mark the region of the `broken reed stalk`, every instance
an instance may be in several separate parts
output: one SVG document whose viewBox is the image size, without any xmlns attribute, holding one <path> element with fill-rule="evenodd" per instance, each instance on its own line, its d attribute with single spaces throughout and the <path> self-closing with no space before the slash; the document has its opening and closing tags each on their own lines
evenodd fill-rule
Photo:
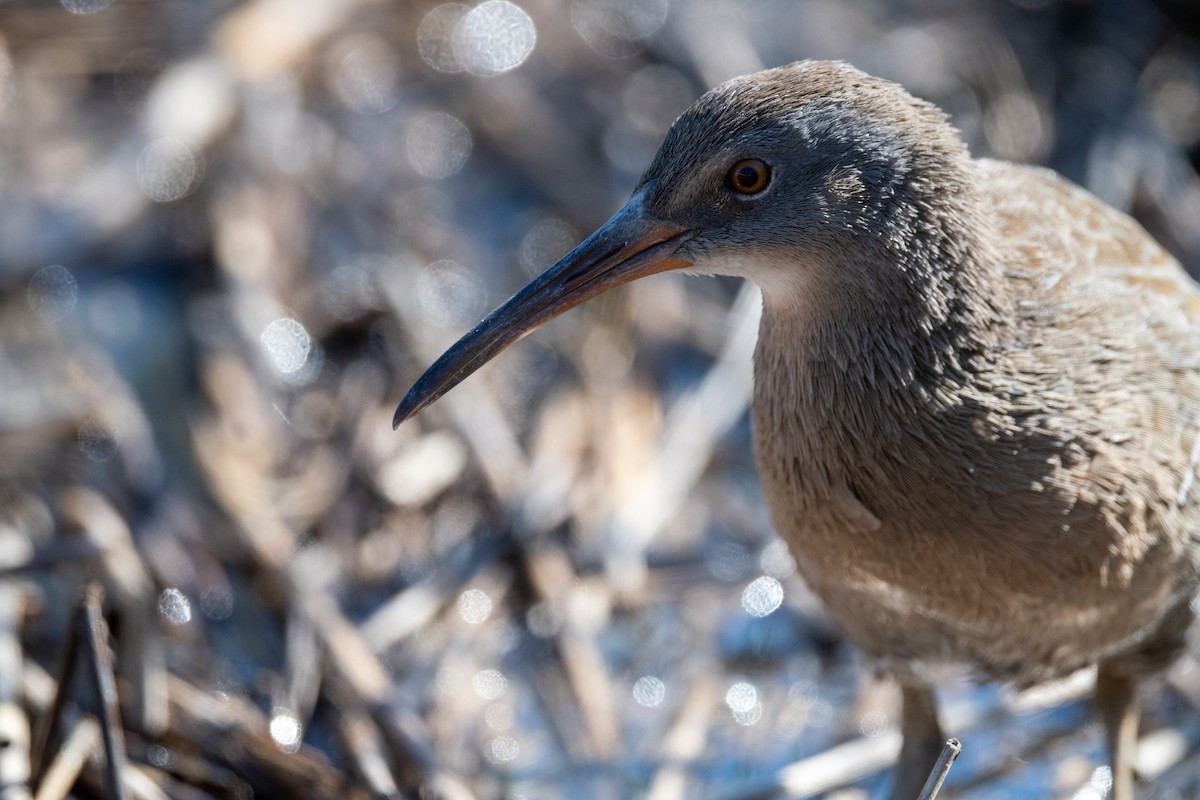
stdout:
<svg viewBox="0 0 1200 800">
<path fill-rule="evenodd" d="M 97 700 L 98 714 L 105 754 L 105 773 L 108 790 L 113 800 L 125 800 L 127 796 L 122 778 L 125 764 L 125 751 L 111 654 L 106 641 L 107 627 L 102 615 L 103 589 L 97 584 L 89 584 L 83 590 L 72 617 L 53 703 L 46 716 L 39 722 L 32 766 L 32 785 L 38 788 L 50 763 L 50 751 L 55 741 L 81 657 L 86 661 L 88 682 Z"/>
<path fill-rule="evenodd" d="M 107 625 L 103 618 L 101 605 L 103 590 L 98 584 L 90 584 L 85 588 L 73 623 L 81 635 L 88 666 L 88 678 L 99 704 L 99 712 L 106 760 L 106 778 L 113 800 L 123 800 L 126 796 L 122 777 L 125 764 L 125 751 L 112 658 L 107 641 Z"/>
<path fill-rule="evenodd" d="M 34 800 L 62 800 L 67 797 L 78 779 L 89 757 L 99 750 L 101 739 L 100 725 L 93 716 L 81 716 L 74 722 L 62 744 L 45 770 L 38 785 Z"/>
<path fill-rule="evenodd" d="M 961 752 L 962 746 L 958 739 L 950 738 L 946 742 L 923 789 L 917 800 L 935 800 L 955 760 Z"/>
<path fill-rule="evenodd" d="M 80 641 L 79 632 L 74 624 L 68 627 L 67 638 L 59 668 L 57 684 L 51 706 L 45 715 L 38 720 L 35 728 L 34 745 L 32 749 L 31 786 L 36 789 L 40 784 L 50 761 L 51 749 L 58 733 L 58 727 L 69 696 L 77 665 Z"/>
</svg>

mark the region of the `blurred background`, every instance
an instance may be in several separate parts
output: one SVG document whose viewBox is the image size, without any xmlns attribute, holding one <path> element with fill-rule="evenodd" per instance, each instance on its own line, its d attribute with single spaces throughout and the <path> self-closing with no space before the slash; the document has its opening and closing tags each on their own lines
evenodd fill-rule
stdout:
<svg viewBox="0 0 1200 800">
<path fill-rule="evenodd" d="M 448 343 L 620 207 L 675 116 L 705 89 L 736 75 L 802 58 L 842 58 L 942 106 L 976 153 L 1051 166 L 1137 218 L 1195 274 L 1200 268 L 1200 29 L 1192 0 L 801 0 L 492 0 L 472 5 L 416 0 L 3 0 L 0 4 L 0 741 L 0 798 L 24 797 L 31 762 L 68 764 L 57 796 L 107 797 L 95 699 L 85 683 L 64 684 L 60 734 L 43 747 L 29 733 L 46 727 L 81 586 L 99 580 L 113 640 L 130 797 L 750 798 L 879 796 L 897 746 L 897 696 L 825 620 L 770 526 L 751 462 L 747 401 L 757 295 L 735 282 L 662 275 L 600 298 L 534 334 L 396 433 L 390 417 L 404 390 Z M 1020 695 L 949 674 L 940 688 L 947 725 L 965 744 L 944 796 L 1103 798 L 1107 789 L 1102 740 L 1087 703 L 1088 675 Z M 1200 673 L 1185 659 L 1149 698 L 1139 762 L 1147 798 L 1188 798 L 1200 794 Z"/>
</svg>

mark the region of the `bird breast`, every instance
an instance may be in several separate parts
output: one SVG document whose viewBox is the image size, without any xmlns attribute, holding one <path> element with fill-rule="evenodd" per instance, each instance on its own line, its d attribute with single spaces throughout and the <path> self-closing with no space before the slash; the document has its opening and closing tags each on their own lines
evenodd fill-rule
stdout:
<svg viewBox="0 0 1200 800">
<path fill-rule="evenodd" d="M 970 379 L 912 364 L 916 344 L 893 332 L 874 342 L 869 327 L 822 325 L 817 313 L 766 295 L 755 367 L 754 421 L 759 475 L 777 527 L 795 556 L 801 572 L 833 616 L 867 653 L 900 668 L 915 661 L 965 661 L 987 676 L 1026 682 L 1054 676 L 1138 645 L 1195 576 L 1193 533 L 1200 525 L 1194 476 L 1200 451 L 1200 327 L 1183 311 L 1195 290 L 1183 282 L 1184 296 L 1163 295 L 1159 283 L 1074 268 L 1052 240 L 1014 236 L 1022 211 L 997 199 L 995 225 L 1009 234 L 1004 290 L 1018 307 L 1038 307 L 993 347 Z M 1097 334 L 1096 318 L 1118 327 L 1124 342 Z M 828 331 L 840 331 L 854 341 L 832 342 Z M 1067 272 L 1064 280 L 1046 281 L 1055 270 Z"/>
</svg>

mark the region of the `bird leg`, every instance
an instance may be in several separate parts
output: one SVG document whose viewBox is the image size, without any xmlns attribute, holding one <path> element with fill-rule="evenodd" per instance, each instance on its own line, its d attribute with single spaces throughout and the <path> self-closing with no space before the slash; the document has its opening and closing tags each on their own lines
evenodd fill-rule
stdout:
<svg viewBox="0 0 1200 800">
<path fill-rule="evenodd" d="M 902 746 L 894 776 L 891 800 L 917 800 L 945 742 L 945 736 L 939 723 L 934 695 L 930 687 L 902 685 Z"/>
<path fill-rule="evenodd" d="M 1133 679 L 1115 671 L 1110 663 L 1104 663 L 1099 666 L 1096 681 L 1095 694 L 1096 702 L 1104 721 L 1111 769 L 1112 787 L 1111 800 L 1133 800 L 1134 767 L 1140 712 L 1135 695 Z"/>
</svg>

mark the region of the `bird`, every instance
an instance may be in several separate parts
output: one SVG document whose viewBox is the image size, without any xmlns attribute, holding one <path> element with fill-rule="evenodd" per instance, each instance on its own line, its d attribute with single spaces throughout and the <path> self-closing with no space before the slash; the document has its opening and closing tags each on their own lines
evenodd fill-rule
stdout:
<svg viewBox="0 0 1200 800">
<path fill-rule="evenodd" d="M 843 62 L 802 61 L 732 79 L 702 95 L 677 118 L 625 206 L 579 245 L 470 330 L 421 376 L 395 411 L 394 427 L 422 410 L 516 340 L 551 318 L 616 286 L 665 270 L 739 276 L 761 287 L 762 316 L 754 355 L 751 412 L 756 467 L 773 524 L 795 558 L 799 572 L 849 639 L 900 685 L 902 743 L 890 795 L 897 800 L 916 798 L 945 739 L 935 699 L 936 674 L 949 665 L 983 680 L 1026 686 L 1096 667 L 1095 699 L 1105 729 L 1115 800 L 1132 800 L 1141 683 L 1162 671 L 1188 648 L 1200 565 L 1200 292 L 1179 263 L 1134 220 L 1048 169 L 975 157 L 939 108 Z"/>
</svg>

